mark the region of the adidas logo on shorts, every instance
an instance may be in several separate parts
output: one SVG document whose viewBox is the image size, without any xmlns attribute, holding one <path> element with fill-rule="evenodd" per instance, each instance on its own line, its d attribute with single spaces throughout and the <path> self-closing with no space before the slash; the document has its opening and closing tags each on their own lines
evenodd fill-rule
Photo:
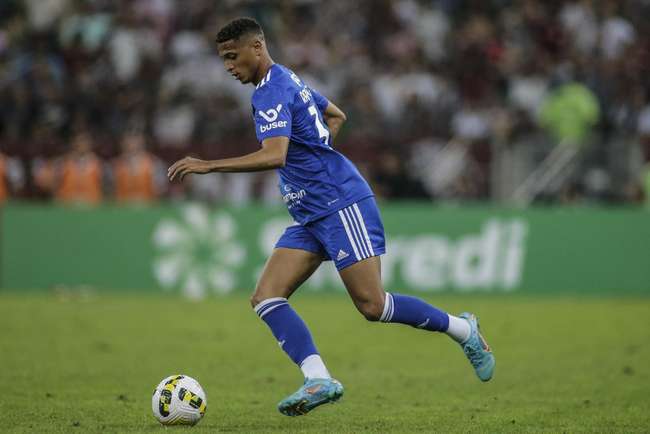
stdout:
<svg viewBox="0 0 650 434">
<path fill-rule="evenodd" d="M 339 250 L 336 260 L 339 261 L 343 259 L 344 259 L 349 256 L 349 254 L 342 250 Z"/>
</svg>

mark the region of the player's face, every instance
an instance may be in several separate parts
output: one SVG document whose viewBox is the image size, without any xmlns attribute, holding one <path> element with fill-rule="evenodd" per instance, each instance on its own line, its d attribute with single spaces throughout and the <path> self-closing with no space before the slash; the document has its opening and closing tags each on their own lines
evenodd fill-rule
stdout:
<svg viewBox="0 0 650 434">
<path fill-rule="evenodd" d="M 255 37 L 243 37 L 237 40 L 230 40 L 217 45 L 219 55 L 224 61 L 225 69 L 243 84 L 251 83 L 254 80 L 258 70 L 261 53 L 261 42 Z"/>
</svg>

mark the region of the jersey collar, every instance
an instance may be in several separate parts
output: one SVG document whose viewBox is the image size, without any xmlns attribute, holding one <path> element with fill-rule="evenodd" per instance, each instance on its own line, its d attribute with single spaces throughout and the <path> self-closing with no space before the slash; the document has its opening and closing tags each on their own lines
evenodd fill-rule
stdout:
<svg viewBox="0 0 650 434">
<path fill-rule="evenodd" d="M 265 77 L 257 84 L 256 89 L 258 89 L 265 85 L 267 83 L 268 83 L 271 77 L 271 73 L 273 66 L 273 64 L 269 69 Z"/>
</svg>

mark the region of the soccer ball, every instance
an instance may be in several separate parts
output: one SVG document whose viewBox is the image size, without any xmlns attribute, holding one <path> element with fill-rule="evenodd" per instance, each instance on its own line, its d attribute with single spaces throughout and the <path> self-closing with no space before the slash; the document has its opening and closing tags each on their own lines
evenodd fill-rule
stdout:
<svg viewBox="0 0 650 434">
<path fill-rule="evenodd" d="M 204 415 L 207 407 L 207 401 L 205 393 L 199 383 L 194 379 L 185 375 L 172 375 L 162 380 L 154 390 L 152 398 L 152 408 L 154 416 L 162 425 L 194 425 L 199 422 Z"/>
</svg>

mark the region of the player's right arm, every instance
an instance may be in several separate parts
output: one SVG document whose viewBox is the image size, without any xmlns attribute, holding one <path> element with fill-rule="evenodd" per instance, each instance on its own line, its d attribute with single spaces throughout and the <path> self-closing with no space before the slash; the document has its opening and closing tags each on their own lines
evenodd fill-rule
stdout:
<svg viewBox="0 0 650 434">
<path fill-rule="evenodd" d="M 214 172 L 251 172 L 275 169 L 284 166 L 289 144 L 289 138 L 285 136 L 274 136 L 263 140 L 261 149 L 255 152 L 239 157 L 209 161 L 190 157 L 187 157 L 174 163 L 168 170 L 168 176 L 171 181 L 177 177 L 182 180 L 184 176 L 191 173 L 202 174 Z"/>
<path fill-rule="evenodd" d="M 187 157 L 171 166 L 168 173 L 170 181 L 177 177 L 181 179 L 189 173 L 203 174 L 213 172 L 251 172 L 269 170 L 279 168 L 285 165 L 292 125 L 292 115 L 289 106 L 289 98 L 282 87 L 266 85 L 254 93 L 252 101 L 256 135 L 261 146 L 260 150 L 240 157 L 208 161 Z"/>
</svg>

